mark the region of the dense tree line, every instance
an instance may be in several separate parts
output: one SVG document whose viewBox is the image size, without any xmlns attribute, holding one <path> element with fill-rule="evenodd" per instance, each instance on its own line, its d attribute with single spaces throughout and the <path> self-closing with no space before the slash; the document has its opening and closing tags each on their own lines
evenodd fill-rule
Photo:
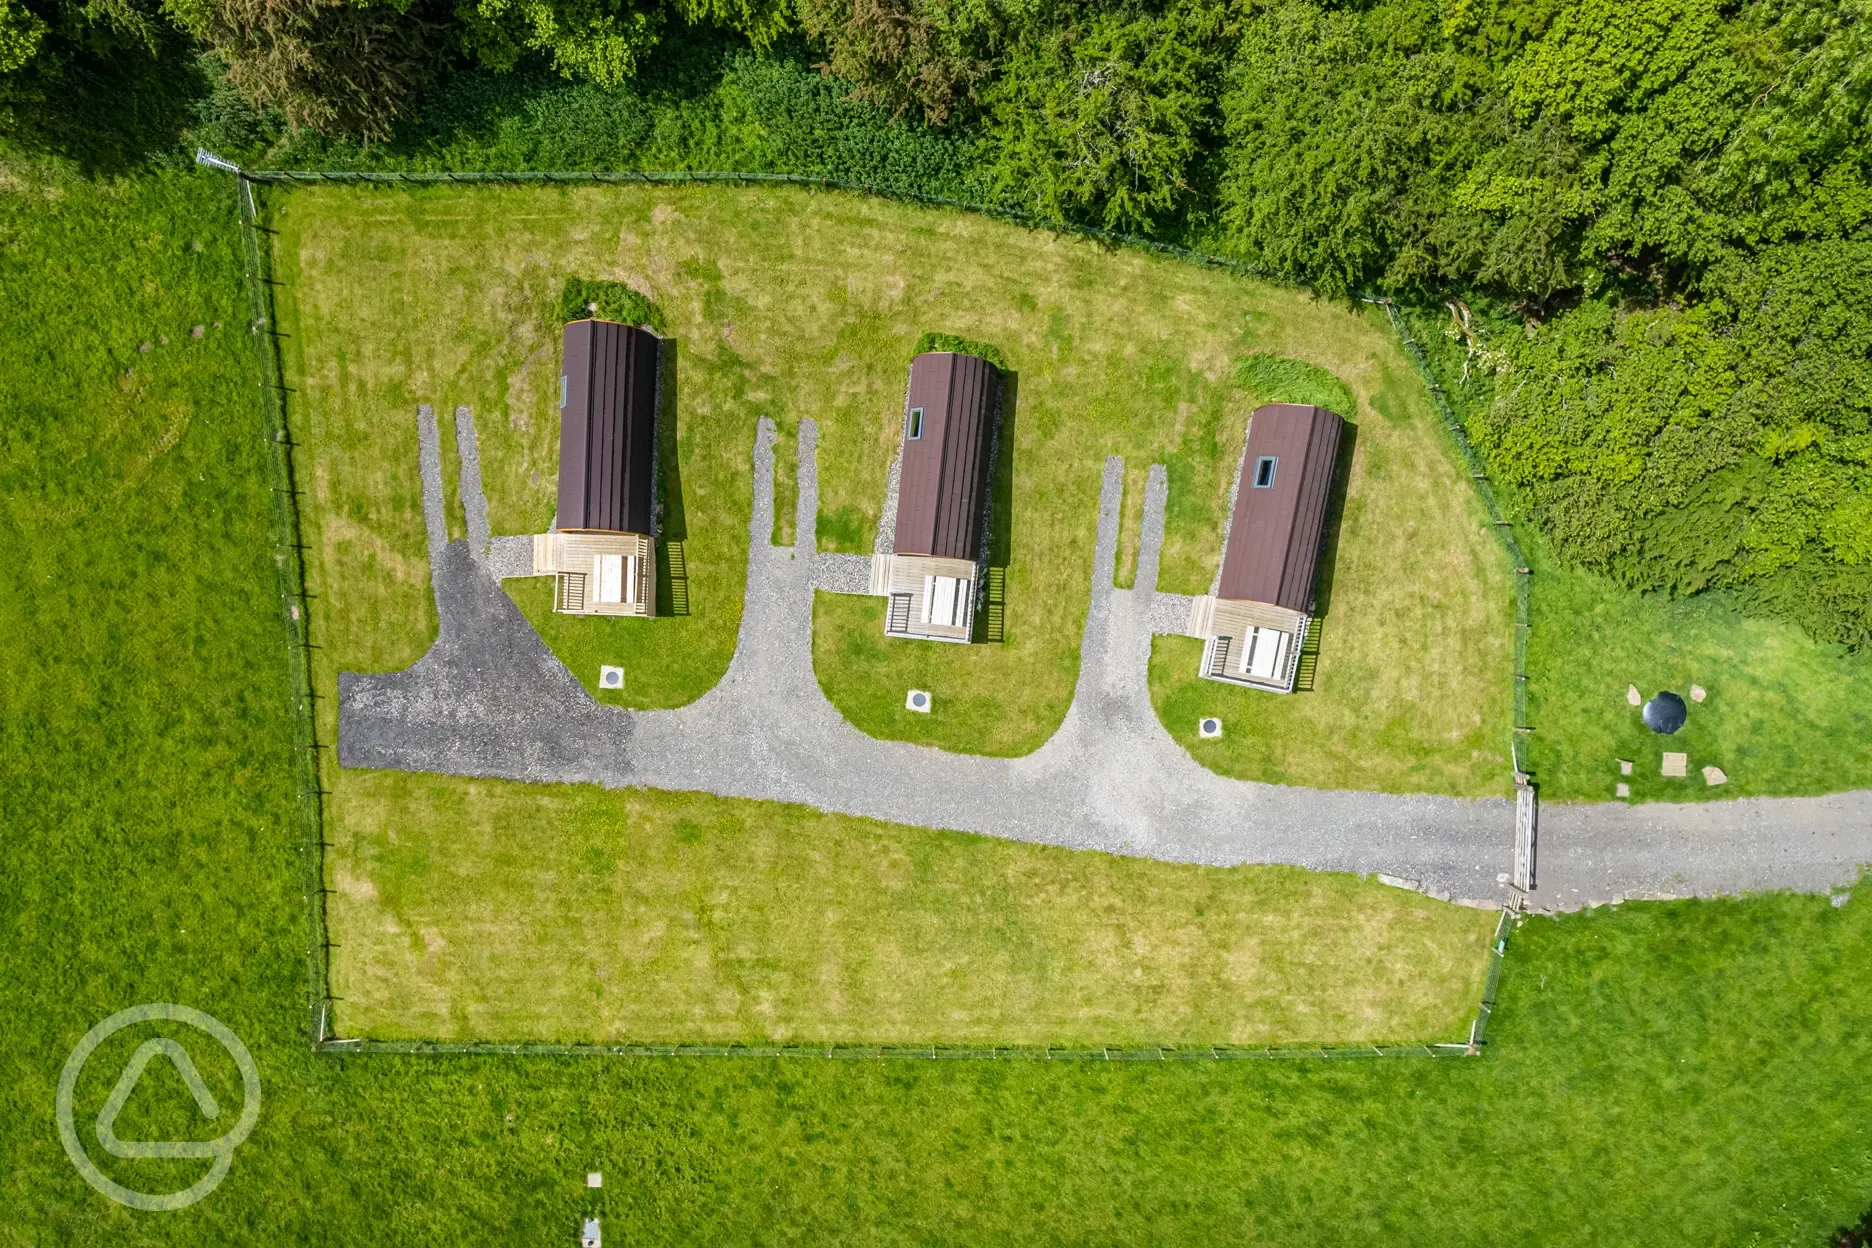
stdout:
<svg viewBox="0 0 1872 1248">
<path fill-rule="evenodd" d="M 1726 587 L 1833 640 L 1872 641 L 1872 385 L 1865 332 L 1872 224 L 1872 0 L 431 0 L 0 0 L 0 126 L 16 143 L 101 153 L 161 135 L 162 100 L 189 99 L 189 124 L 223 139 L 349 161 L 694 164 L 831 173 L 985 199 L 1055 219 L 1178 239 L 1336 296 L 1380 292 L 1461 307 L 1452 329 L 1469 353 L 1477 440 L 1567 560 L 1671 593 Z"/>
<path fill-rule="evenodd" d="M 1723 587 L 1764 611 L 1796 619 L 1817 636 L 1863 646 L 1872 640 L 1872 283 L 1872 240 L 1779 245 L 1722 260 L 1704 278 L 1704 298 L 1688 306 L 1626 307 L 1591 299 L 1533 331 L 1501 334 L 1498 348 L 1481 345 L 1471 363 L 1494 370 L 1493 396 L 1471 428 L 1498 477 L 1526 492 L 1533 516 L 1564 560 L 1604 571 L 1630 585 L 1682 594 Z"/>
</svg>

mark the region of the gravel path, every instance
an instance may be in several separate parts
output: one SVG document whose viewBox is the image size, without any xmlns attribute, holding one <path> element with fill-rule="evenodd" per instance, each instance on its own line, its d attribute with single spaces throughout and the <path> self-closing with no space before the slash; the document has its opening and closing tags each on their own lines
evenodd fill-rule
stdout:
<svg viewBox="0 0 1872 1248">
<path fill-rule="evenodd" d="M 486 560 L 490 545 L 490 528 L 487 505 L 481 477 L 477 438 L 471 411 L 467 406 L 458 406 L 455 413 L 456 440 L 460 464 L 460 486 L 470 553 L 477 561 Z"/>
<path fill-rule="evenodd" d="M 902 445 L 900 439 L 898 451 L 892 460 L 887 473 L 886 489 L 877 533 L 874 540 L 874 556 L 891 556 L 894 552 L 895 521 L 898 509 L 902 466 Z"/>
<path fill-rule="evenodd" d="M 1231 480 L 1229 497 L 1221 530 L 1223 537 L 1223 555 L 1226 555 L 1226 537 L 1232 530 L 1234 515 L 1239 502 L 1239 492 L 1247 457 L 1247 441 L 1245 433 L 1241 456 L 1238 460 L 1237 469 Z M 1211 598 L 1219 595 L 1224 558 L 1219 558 L 1209 592 Z"/>
<path fill-rule="evenodd" d="M 438 428 L 433 408 L 426 403 L 418 408 L 419 454 L 419 471 L 424 500 L 424 515 L 427 552 L 432 569 L 437 566 L 442 552 L 448 543 L 445 514 L 440 504 L 443 489 Z"/>
<path fill-rule="evenodd" d="M 724 680 L 695 703 L 673 711 L 629 712 L 597 705 L 550 653 L 465 542 L 444 543 L 435 423 L 426 408 L 418 420 L 440 637 L 428 655 L 404 673 L 340 676 L 340 764 L 543 781 L 590 781 L 804 803 L 825 810 L 1023 840 L 1217 866 L 1266 861 L 1405 878 L 1435 895 L 1495 905 L 1508 893 L 1497 880 L 1511 868 L 1512 806 L 1506 801 L 1309 790 L 1228 780 L 1200 766 L 1162 729 L 1148 700 L 1147 673 L 1152 631 L 1179 631 L 1188 600 L 1155 593 L 1167 487 L 1160 465 L 1148 477 L 1136 588 L 1112 588 L 1123 461 L 1106 462 L 1076 697 L 1059 731 L 1038 752 L 1019 759 L 982 758 L 869 738 L 850 726 L 822 695 L 811 667 L 812 589 L 842 585 L 862 557 L 814 555 L 817 424 L 800 422 L 796 547 L 772 546 L 774 428 L 764 420 L 757 434 L 748 580 L 738 647 Z M 1670 895 L 1848 884 L 1872 856 L 1872 793 L 1817 799 L 1768 799 L 1697 806 L 1545 807 L 1534 906 L 1559 909 L 1636 894 Z"/>
<path fill-rule="evenodd" d="M 530 535 L 493 537 L 490 541 L 486 563 L 491 576 L 497 581 L 511 577 L 524 577 L 533 575 L 533 539 Z"/>
<path fill-rule="evenodd" d="M 821 552 L 814 557 L 813 588 L 839 593 L 857 595 L 869 595 L 873 556 Z"/>
</svg>

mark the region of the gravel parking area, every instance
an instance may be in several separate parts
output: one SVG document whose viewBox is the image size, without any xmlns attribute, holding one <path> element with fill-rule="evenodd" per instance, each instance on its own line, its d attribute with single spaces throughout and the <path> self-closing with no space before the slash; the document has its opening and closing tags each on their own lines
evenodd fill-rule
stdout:
<svg viewBox="0 0 1872 1248">
<path fill-rule="evenodd" d="M 1059 732 L 1036 753 L 1015 760 L 969 756 L 867 737 L 848 724 L 822 695 L 811 666 L 813 588 L 847 591 L 865 557 L 815 554 L 817 425 L 800 422 L 796 547 L 772 546 L 774 428 L 764 420 L 756 438 L 748 581 L 737 652 L 723 681 L 698 701 L 675 711 L 631 712 L 598 705 L 556 660 L 501 588 L 489 565 L 518 566 L 513 539 L 491 538 L 491 557 L 445 537 L 436 424 L 426 407 L 417 420 L 440 638 L 427 656 L 402 673 L 340 676 L 340 764 L 541 781 L 585 781 L 804 803 L 824 810 L 1019 840 L 1201 864 L 1278 863 L 1404 878 L 1437 896 L 1493 905 L 1507 899 L 1514 813 L 1510 801 L 1308 790 L 1225 779 L 1200 766 L 1162 729 L 1148 698 L 1151 633 L 1181 631 L 1189 600 L 1155 592 L 1167 488 L 1161 465 L 1149 475 L 1135 588 L 1113 588 L 1123 461 L 1106 461 L 1076 697 Z M 1630 896 L 1702 894 L 1782 887 L 1816 890 L 1851 882 L 1872 853 L 1872 792 L 1813 799 L 1762 799 L 1702 806 L 1568 806 L 1543 809 L 1534 907 L 1565 908 Z M 471 413 L 456 415 L 465 462 L 473 440 Z"/>
</svg>

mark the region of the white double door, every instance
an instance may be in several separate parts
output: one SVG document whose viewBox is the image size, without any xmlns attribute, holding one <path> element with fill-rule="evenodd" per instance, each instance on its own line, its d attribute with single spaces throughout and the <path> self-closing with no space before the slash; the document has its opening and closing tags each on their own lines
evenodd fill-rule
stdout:
<svg viewBox="0 0 1872 1248">
<path fill-rule="evenodd" d="M 636 556 L 598 554 L 593 556 L 592 584 L 594 588 L 592 598 L 594 602 L 608 604 L 635 603 L 638 599 L 638 583 L 640 559 Z"/>
<path fill-rule="evenodd" d="M 925 576 L 924 590 L 923 623 L 957 628 L 966 625 L 969 599 L 972 583 L 971 579 L 941 576 Z"/>
</svg>

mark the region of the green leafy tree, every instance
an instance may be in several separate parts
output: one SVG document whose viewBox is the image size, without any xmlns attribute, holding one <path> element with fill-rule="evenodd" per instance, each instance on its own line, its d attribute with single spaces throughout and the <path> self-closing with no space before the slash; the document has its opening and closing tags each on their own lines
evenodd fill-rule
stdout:
<svg viewBox="0 0 1872 1248">
<path fill-rule="evenodd" d="M 1562 224 L 1553 236 L 1578 239 L 1573 257 L 1550 271 L 1558 289 L 1615 285 L 1657 296 L 1696 289 L 1705 271 L 1736 249 L 1792 239 L 1845 237 L 1872 220 L 1872 145 L 1867 145 L 1867 99 L 1872 93 L 1872 39 L 1864 19 L 1868 0 L 1840 4 L 1792 0 L 1765 0 L 1730 20 L 1712 0 L 1575 0 L 1526 9 L 1543 15 L 1494 47 L 1519 49 L 1501 61 L 1496 86 L 1508 103 L 1514 128 L 1506 142 L 1492 147 L 1457 194 L 1458 205 L 1497 220 L 1503 204 L 1517 199 L 1545 203 Z M 1533 133 L 1564 138 L 1574 156 L 1550 170 L 1531 172 L 1513 157 Z M 1481 39 L 1482 18 L 1467 10 L 1455 24 L 1464 39 Z M 1483 265 L 1476 275 L 1491 285 L 1508 273 Z"/>
<path fill-rule="evenodd" d="M 1449 215 L 1440 218 L 1445 252 L 1438 276 L 1455 283 L 1516 293 L 1528 305 L 1540 309 L 1553 294 L 1578 288 L 1582 281 L 1581 235 L 1603 202 L 1602 164 L 1559 124 L 1543 118 L 1525 126 L 1516 124 L 1505 101 L 1496 96 L 1487 102 L 1489 124 L 1477 146 L 1475 161 L 1450 188 Z"/>
<path fill-rule="evenodd" d="M 1451 196 L 1480 155 L 1485 137 L 1501 118 L 1488 107 L 1486 66 L 1450 47 L 1434 9 L 1410 2 L 1381 5 L 1365 13 L 1328 9 L 1309 0 L 1289 0 L 1257 13 L 1244 28 L 1222 103 L 1227 146 L 1219 200 L 1223 247 L 1279 273 L 1337 294 L 1379 284 L 1395 288 L 1428 287 L 1447 275 L 1470 276 L 1490 246 L 1477 211 L 1462 212 Z"/>
<path fill-rule="evenodd" d="M 1705 187 L 1707 162 L 1745 109 L 1752 84 L 1746 66 L 1734 55 L 1715 0 L 1578 0 L 1555 9 L 1547 28 L 1501 71 L 1501 85 L 1519 123 L 1562 130 L 1581 150 L 1574 178 L 1543 181 L 1542 191 L 1579 226 L 1581 262 L 1573 281 L 1591 287 L 1625 272 L 1640 273 L 1662 289 L 1674 288 L 1725 254 L 1730 233 L 1724 213 Z"/>
<path fill-rule="evenodd" d="M 760 48 L 766 48 L 791 26 L 791 7 L 782 0 L 578 0 L 458 0 L 456 15 L 463 44 L 482 65 L 503 72 L 512 71 L 528 54 L 543 53 L 562 76 L 588 80 L 608 89 L 619 89 L 632 80 L 663 35 L 672 13 L 691 23 L 706 23 L 737 31 Z"/>
<path fill-rule="evenodd" d="M 1473 432 L 1499 478 L 1526 491 L 1536 517 L 1565 561 L 1604 571 L 1635 587 L 1685 593 L 1721 586 L 1798 620 L 1819 637 L 1862 645 L 1872 641 L 1872 242 L 1823 242 L 1773 247 L 1754 259 L 1726 259 L 1709 274 L 1710 298 L 1688 309 L 1621 310 L 1596 300 L 1505 346 L 1511 362 L 1498 397 Z"/>
<path fill-rule="evenodd" d="M 1025 40 L 983 94 L 989 143 L 994 153 L 993 184 L 1002 199 L 1054 219 L 1092 219 L 1107 227 L 1124 230 L 1147 229 L 1182 206 L 1191 192 L 1190 169 L 1213 126 L 1213 81 L 1221 60 L 1212 48 L 1224 26 L 1219 10 L 1179 9 L 1160 16 L 1097 15 L 1085 25 Z"/>
<path fill-rule="evenodd" d="M 15 0 L 0 0 L 0 74 L 9 74 L 25 67 L 35 58 L 48 28 L 46 22 Z"/>
<path fill-rule="evenodd" d="M 366 7 L 343 0 L 168 0 L 173 15 L 205 43 L 227 67 L 226 81 L 257 107 L 277 109 L 291 127 L 369 140 L 387 137 L 396 118 L 414 110 L 442 67 L 447 33 L 444 25 L 421 8 Z"/>
<path fill-rule="evenodd" d="M 885 108 L 895 115 L 918 111 L 930 125 L 941 125 L 975 105 L 977 86 L 993 68 L 1002 48 L 1023 29 L 1036 28 L 1049 12 L 1044 0 L 799 0 L 799 19 L 805 34 L 828 51 L 823 70 L 851 84 L 854 98 Z"/>
<path fill-rule="evenodd" d="M 27 149 L 62 152 L 93 168 L 122 168 L 172 146 L 186 123 L 190 98 L 201 88 L 192 53 L 153 0 L 0 0 L 0 135 Z"/>
<path fill-rule="evenodd" d="M 1716 164 L 1714 181 L 1739 222 L 1738 231 L 1747 242 L 1846 236 L 1872 223 L 1872 3 L 1867 0 L 1763 0 L 1743 13 L 1737 34 L 1767 57 L 1761 74 L 1769 83 L 1727 138 Z"/>
<path fill-rule="evenodd" d="M 546 52 L 556 70 L 567 77 L 582 76 L 610 89 L 621 86 L 636 74 L 641 57 L 656 44 L 664 22 L 663 7 L 654 3 L 636 4 L 626 0 L 462 0 L 456 12 L 465 46 L 484 66 L 508 72 L 529 52 Z"/>
<path fill-rule="evenodd" d="M 1683 79 L 1709 56 L 1721 32 L 1716 0 L 1577 0 L 1556 11 L 1549 27 L 1504 72 L 1508 98 L 1524 119 L 1544 115 L 1566 121 L 1579 138 L 1591 142 L 1611 137 L 1624 117 Z"/>
</svg>

